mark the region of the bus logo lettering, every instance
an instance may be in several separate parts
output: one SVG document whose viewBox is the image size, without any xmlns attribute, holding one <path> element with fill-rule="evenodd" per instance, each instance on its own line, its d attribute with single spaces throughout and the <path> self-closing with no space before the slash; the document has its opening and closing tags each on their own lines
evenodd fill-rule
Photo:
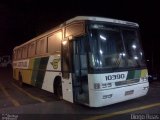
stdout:
<svg viewBox="0 0 160 120">
<path fill-rule="evenodd" d="M 58 64 L 60 60 L 61 59 L 54 59 L 52 63 L 51 61 L 51 65 L 52 65 L 54 69 L 58 69 Z"/>
</svg>

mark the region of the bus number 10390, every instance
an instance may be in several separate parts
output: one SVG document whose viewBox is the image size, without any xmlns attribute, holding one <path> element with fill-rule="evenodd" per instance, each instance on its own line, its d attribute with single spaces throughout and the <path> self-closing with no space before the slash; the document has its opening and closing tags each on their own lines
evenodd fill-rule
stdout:
<svg viewBox="0 0 160 120">
<path fill-rule="evenodd" d="M 114 75 L 110 75 L 106 76 L 106 80 L 110 80 L 123 79 L 125 78 L 125 74 L 118 74 Z"/>
</svg>

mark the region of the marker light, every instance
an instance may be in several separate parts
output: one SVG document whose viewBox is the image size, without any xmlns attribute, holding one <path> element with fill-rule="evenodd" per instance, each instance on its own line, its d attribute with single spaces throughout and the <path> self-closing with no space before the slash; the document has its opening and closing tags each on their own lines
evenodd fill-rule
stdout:
<svg viewBox="0 0 160 120">
<path fill-rule="evenodd" d="M 136 46 L 136 45 L 133 44 L 132 47 L 134 49 L 138 48 Z"/>
<path fill-rule="evenodd" d="M 63 41 L 62 44 L 65 45 L 67 44 L 67 41 Z"/>
<path fill-rule="evenodd" d="M 100 34 L 100 38 L 105 41 L 106 39 L 106 37 L 105 37 L 101 35 Z"/>
<path fill-rule="evenodd" d="M 99 51 L 102 56 L 103 52 L 100 48 L 100 51 Z"/>
<path fill-rule="evenodd" d="M 133 58 L 136 60 L 139 58 L 136 56 Z"/>
</svg>

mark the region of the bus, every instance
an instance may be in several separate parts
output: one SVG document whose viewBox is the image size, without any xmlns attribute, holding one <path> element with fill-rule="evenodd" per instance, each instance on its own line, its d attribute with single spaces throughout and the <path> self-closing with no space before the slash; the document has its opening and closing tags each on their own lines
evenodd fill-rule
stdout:
<svg viewBox="0 0 160 120">
<path fill-rule="evenodd" d="M 92 107 L 100 107 L 136 98 L 146 95 L 149 89 L 147 66 L 146 66 L 139 33 L 139 26 L 137 23 L 115 19 L 91 16 L 78 16 L 64 22 L 58 26 L 32 39 L 27 42 L 15 47 L 13 50 L 13 78 L 21 84 L 24 83 L 34 86 L 53 93 L 60 99 L 73 103 L 78 103 Z"/>
</svg>

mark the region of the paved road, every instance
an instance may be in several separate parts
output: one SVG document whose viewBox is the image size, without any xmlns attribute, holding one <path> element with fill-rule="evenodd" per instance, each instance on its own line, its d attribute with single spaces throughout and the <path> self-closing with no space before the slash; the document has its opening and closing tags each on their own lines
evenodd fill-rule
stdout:
<svg viewBox="0 0 160 120">
<path fill-rule="evenodd" d="M 54 101 L 56 100 L 53 94 L 37 88 L 30 86 L 25 84 L 22 89 L 15 81 L 12 80 L 12 73 L 11 69 L 0 69 L 0 106 L 1 110 L 2 108 L 15 107 L 13 106 L 17 107 L 19 106 L 33 104 L 47 102 Z"/>
<path fill-rule="evenodd" d="M 104 107 L 98 108 L 90 108 L 82 105 L 76 104 L 72 104 L 68 102 L 63 101 L 58 101 L 53 94 L 28 85 L 26 85 L 22 88 L 18 86 L 15 82 L 12 82 L 12 73 L 11 69 L 0 69 L 0 118 L 11 117 L 26 120 L 31 119 L 35 120 L 35 118 L 40 119 L 46 120 L 49 119 L 49 120 L 53 119 L 57 120 L 58 119 L 85 119 L 89 120 L 100 119 L 124 120 L 126 119 L 147 118 L 156 117 L 160 119 L 160 83 L 156 82 L 152 82 L 150 85 L 150 89 L 148 94 L 146 96 L 132 100 Z"/>
</svg>

